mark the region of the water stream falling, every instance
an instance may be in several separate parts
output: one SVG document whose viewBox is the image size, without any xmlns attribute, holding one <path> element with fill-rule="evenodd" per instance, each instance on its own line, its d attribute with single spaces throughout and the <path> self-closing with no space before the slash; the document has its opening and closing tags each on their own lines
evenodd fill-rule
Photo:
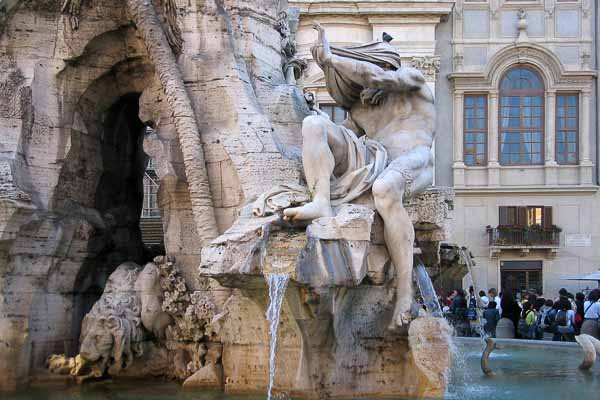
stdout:
<svg viewBox="0 0 600 400">
<path fill-rule="evenodd" d="M 465 247 L 461 247 L 460 252 L 461 256 L 465 262 L 468 270 L 468 274 L 471 279 L 471 283 L 474 289 L 474 293 L 477 300 L 477 315 L 479 323 L 479 335 L 481 339 L 483 345 L 485 345 L 485 340 L 487 337 L 485 330 L 485 323 L 482 311 L 480 307 L 483 304 L 479 296 L 479 292 L 476 284 L 473 272 L 474 262 L 469 251 Z"/>
<path fill-rule="evenodd" d="M 276 370 L 276 355 L 277 333 L 280 317 L 280 313 L 285 293 L 289 280 L 289 275 L 284 273 L 269 273 L 266 277 L 269 289 L 270 304 L 266 314 L 266 318 L 270 323 L 270 346 L 269 363 L 270 367 L 269 374 L 269 382 L 267 395 L 267 399 L 271 400 L 272 396 L 272 391 Z"/>
<path fill-rule="evenodd" d="M 414 269 L 416 276 L 418 286 L 426 308 L 434 317 L 443 317 L 443 313 L 430 277 L 424 265 L 418 258 Z"/>
</svg>

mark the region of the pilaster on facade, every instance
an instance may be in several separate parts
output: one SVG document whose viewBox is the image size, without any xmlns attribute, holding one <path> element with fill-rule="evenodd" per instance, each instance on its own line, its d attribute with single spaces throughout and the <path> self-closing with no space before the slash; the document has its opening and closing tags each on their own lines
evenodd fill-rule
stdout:
<svg viewBox="0 0 600 400">
<path fill-rule="evenodd" d="M 455 91 L 454 96 L 454 115 L 453 117 L 454 125 L 453 129 L 454 133 L 454 146 L 453 165 L 454 185 L 457 187 L 461 187 L 465 186 L 465 180 L 464 173 L 465 165 L 463 159 L 463 144 L 464 140 L 463 129 L 463 115 L 464 93 L 461 91 Z"/>
<path fill-rule="evenodd" d="M 555 132 L 556 126 L 555 128 L 556 114 L 552 111 L 556 109 L 556 90 L 550 89 L 545 92 L 546 105 L 545 106 L 546 115 L 545 126 L 545 166 L 549 167 L 553 167 L 557 166 L 555 151 L 556 136 Z M 556 183 L 548 183 L 552 185 Z"/>
</svg>

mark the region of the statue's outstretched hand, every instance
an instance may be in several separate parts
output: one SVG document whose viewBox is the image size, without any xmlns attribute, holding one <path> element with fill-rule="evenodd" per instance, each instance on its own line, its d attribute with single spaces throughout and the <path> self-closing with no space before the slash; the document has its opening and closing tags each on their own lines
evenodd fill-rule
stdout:
<svg viewBox="0 0 600 400">
<path fill-rule="evenodd" d="M 325 31 L 321 24 L 319 23 L 320 22 L 314 21 L 313 22 L 312 28 L 317 31 L 319 35 L 318 37 L 318 41 L 321 43 L 325 35 Z"/>
<path fill-rule="evenodd" d="M 320 54 L 321 62 L 326 63 L 330 61 L 332 55 L 330 47 L 325 35 L 325 30 L 319 22 L 314 21 L 312 27 L 318 32 L 318 36 L 317 40 L 315 44 L 316 47 L 322 47 L 319 52 Z"/>
</svg>

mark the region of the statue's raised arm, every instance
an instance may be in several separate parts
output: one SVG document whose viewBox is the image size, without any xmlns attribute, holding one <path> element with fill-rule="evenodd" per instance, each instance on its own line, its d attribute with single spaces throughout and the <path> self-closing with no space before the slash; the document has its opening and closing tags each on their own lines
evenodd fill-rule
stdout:
<svg viewBox="0 0 600 400">
<path fill-rule="evenodd" d="M 356 51 L 345 49 L 331 48 L 323 28 L 319 23 L 314 23 L 313 27 L 318 33 L 318 38 L 312 50 L 315 59 L 327 76 L 328 86 L 334 99 L 343 106 L 350 105 L 355 99 L 356 93 L 365 90 L 379 90 L 387 92 L 397 92 L 418 91 L 425 86 L 425 78 L 419 70 L 400 66 L 399 56 L 391 49 L 391 45 L 385 41 L 372 43 L 356 47 Z M 433 99 L 428 89 L 423 91 L 424 98 L 433 103 Z M 348 99 L 340 101 L 340 97 Z"/>
</svg>

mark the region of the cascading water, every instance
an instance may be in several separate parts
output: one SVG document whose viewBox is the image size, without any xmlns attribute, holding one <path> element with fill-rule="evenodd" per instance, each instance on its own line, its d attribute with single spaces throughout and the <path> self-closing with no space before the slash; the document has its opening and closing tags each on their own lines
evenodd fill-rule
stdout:
<svg viewBox="0 0 600 400">
<path fill-rule="evenodd" d="M 266 314 L 266 318 L 270 323 L 270 348 L 269 363 L 270 367 L 269 376 L 269 382 L 267 395 L 267 399 L 271 400 L 272 396 L 272 391 L 276 370 L 276 355 L 277 333 L 280 317 L 280 313 L 285 293 L 289 280 L 289 275 L 282 273 L 269 273 L 266 277 L 269 289 L 270 304 Z"/>
<path fill-rule="evenodd" d="M 473 270 L 474 263 L 470 253 L 465 247 L 461 247 L 460 252 L 461 256 L 465 261 L 474 291 L 477 301 L 478 306 L 482 304 L 478 292 L 474 277 Z M 484 326 L 485 322 L 480 307 L 477 307 L 477 313 L 479 324 L 479 335 L 483 344 L 485 345 L 485 340 L 487 337 Z"/>
<path fill-rule="evenodd" d="M 418 286 L 426 308 L 434 317 L 443 317 L 443 313 L 430 277 L 422 261 L 418 260 L 414 268 L 415 273 Z"/>
</svg>

